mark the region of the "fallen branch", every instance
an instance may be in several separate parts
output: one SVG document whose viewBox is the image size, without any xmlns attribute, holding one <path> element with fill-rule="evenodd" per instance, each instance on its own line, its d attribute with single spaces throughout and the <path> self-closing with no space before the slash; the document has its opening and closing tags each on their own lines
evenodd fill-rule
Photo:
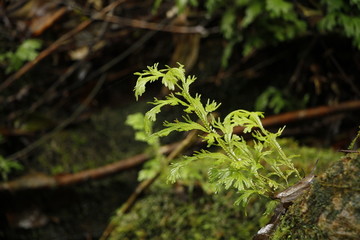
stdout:
<svg viewBox="0 0 360 240">
<path fill-rule="evenodd" d="M 146 21 L 121 17 L 115 16 L 106 16 L 100 19 L 107 22 L 108 22 L 130 27 L 150 30 L 168 32 L 175 33 L 188 34 L 192 34 L 197 33 L 203 35 L 207 35 L 209 31 L 204 28 L 204 27 L 200 25 L 196 26 L 185 26 L 169 25 L 165 25 L 161 23 L 148 22 Z"/>
<path fill-rule="evenodd" d="M 66 186 L 86 181 L 90 179 L 99 179 L 137 166 L 148 160 L 149 156 L 146 154 L 141 154 L 110 164 L 94 169 L 86 170 L 78 173 L 55 176 L 45 176 L 40 174 L 36 174 L 44 181 L 32 181 L 37 183 L 35 184 L 30 184 L 29 177 L 26 177 L 28 184 L 25 184 L 24 179 L 20 178 L 13 181 L 2 183 L 0 185 L 0 191 L 12 191 L 28 189 L 49 188 L 59 186 Z M 272 116 L 265 118 L 262 122 L 265 127 L 288 124 L 294 122 L 323 116 L 333 114 L 340 112 L 351 111 L 360 109 L 360 101 L 351 101 L 342 103 L 335 106 L 322 106 L 310 109 L 291 112 Z M 162 146 L 161 151 L 162 154 L 168 154 L 176 149 L 183 141 L 171 144 Z M 234 133 L 239 134 L 243 131 L 241 127 L 235 127 Z M 200 144 L 201 140 L 199 139 L 197 143 Z"/>
<path fill-rule="evenodd" d="M 310 119 L 328 115 L 332 114 L 360 109 L 360 100 L 355 100 L 353 101 L 344 102 L 333 106 L 322 106 L 309 109 L 295 111 L 282 114 L 275 115 L 273 116 L 267 117 L 262 120 L 263 126 L 267 127 L 270 126 L 283 125 L 288 124 L 294 122 Z M 238 134 L 242 132 L 243 128 L 241 127 L 234 127 L 234 133 Z"/>
<path fill-rule="evenodd" d="M 97 179 L 129 169 L 139 165 L 146 161 L 149 157 L 148 155 L 143 153 L 144 154 L 139 154 L 132 157 L 94 169 L 87 170 L 72 174 L 65 174 L 53 176 L 49 176 L 41 173 L 31 173 L 21 177 L 13 181 L 5 182 L 0 184 L 0 191 L 15 191 L 31 189 L 40 189 L 47 188 L 62 187 L 79 183 L 87 181 L 91 179 Z M 162 146 L 160 150 L 163 154 L 168 153 L 175 149 L 178 143 Z"/>
</svg>

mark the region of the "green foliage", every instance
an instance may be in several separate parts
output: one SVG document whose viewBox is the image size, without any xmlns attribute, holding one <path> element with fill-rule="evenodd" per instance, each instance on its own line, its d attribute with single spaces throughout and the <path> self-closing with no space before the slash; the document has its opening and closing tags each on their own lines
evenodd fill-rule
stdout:
<svg viewBox="0 0 360 240">
<path fill-rule="evenodd" d="M 147 132 L 145 132 L 144 117 L 145 116 L 141 113 L 135 113 L 127 116 L 127 118 L 125 122 L 125 124 L 132 127 L 135 131 L 135 139 L 139 141 L 145 142 L 150 145 L 158 145 L 158 139 Z M 148 123 L 150 124 L 149 128 L 152 129 L 151 122 Z"/>
<path fill-rule="evenodd" d="M 232 49 L 234 45 L 233 42 L 242 43 L 243 55 L 247 55 L 255 50 L 263 47 L 276 44 L 284 41 L 293 39 L 294 37 L 303 35 L 307 29 L 306 23 L 302 19 L 298 17 L 293 4 L 284 0 L 270 0 L 266 1 L 262 0 L 255 0 L 251 1 L 225 1 L 229 3 L 222 5 L 224 6 L 217 5 L 216 8 L 225 8 L 224 12 L 228 14 L 222 16 L 221 29 L 225 38 L 229 40 L 229 43 L 227 47 Z M 224 55 L 223 64 L 227 63 L 229 56 Z"/>
<path fill-rule="evenodd" d="M 17 170 L 22 170 L 23 168 L 23 166 L 19 163 L 13 160 L 11 160 L 4 158 L 1 154 L 0 156 L 0 172 L 1 180 L 6 181 L 8 180 L 8 176 L 12 171 Z M 3 138 L 0 134 L 0 143 L 3 142 Z"/>
<path fill-rule="evenodd" d="M 342 157 L 343 153 L 335 151 L 331 149 L 327 149 L 315 148 L 306 146 L 302 146 L 297 142 L 293 139 L 287 138 L 282 138 L 278 140 L 278 141 L 281 146 L 284 146 L 283 149 L 286 154 L 290 154 L 296 152 L 298 155 L 294 162 L 297 169 L 301 169 L 304 176 L 311 172 L 317 160 L 319 160 L 316 166 L 317 172 L 321 172 L 326 169 L 327 169 L 330 163 Z"/>
<path fill-rule="evenodd" d="M 350 144 L 348 148 L 350 150 L 354 148 L 356 143 L 360 138 L 360 130 L 359 130 L 357 134 Z M 360 128 L 360 126 L 358 127 Z"/>
<path fill-rule="evenodd" d="M 301 102 L 297 99 L 292 99 L 280 90 L 272 86 L 270 86 L 262 93 L 257 97 L 255 104 L 255 109 L 258 111 L 264 111 L 269 108 L 270 109 L 276 114 L 279 113 L 284 110 L 290 110 L 302 108 L 305 106 L 308 101 L 309 97 L 309 95 L 305 94 Z"/>
<path fill-rule="evenodd" d="M 248 55 L 253 51 L 259 48 L 292 39 L 297 36 L 304 34 L 307 30 L 306 22 L 300 18 L 295 10 L 294 4 L 289 1 L 281 0 L 245 0 L 241 1 L 235 0 L 227 0 L 223 1 L 217 0 L 207 0 L 204 4 L 207 10 L 207 14 L 209 18 L 214 16 L 220 15 L 219 27 L 224 37 L 228 42 L 225 47 L 221 65 L 226 66 L 230 57 L 233 49 L 237 43 L 241 43 L 244 55 Z M 183 7 L 182 5 L 177 8 Z"/>
<path fill-rule="evenodd" d="M 150 104 L 155 106 L 145 114 L 145 125 L 144 130 L 151 135 L 150 123 L 156 120 L 158 114 L 164 106 L 182 106 L 184 113 L 181 120 L 176 119 L 172 122 L 165 121 L 163 129 L 152 134 L 154 136 L 161 137 L 166 136 L 175 131 L 182 132 L 197 130 L 201 133 L 202 138 L 208 147 L 214 146 L 219 147 L 222 151 L 213 152 L 203 149 L 173 164 L 170 172 L 169 181 L 174 182 L 182 176 L 182 170 L 191 163 L 205 160 L 211 160 L 211 165 L 208 170 L 209 180 L 216 185 L 217 190 L 234 188 L 241 194 L 236 203 L 245 206 L 251 196 L 256 195 L 271 196 L 274 192 L 287 186 L 289 176 L 293 175 L 300 176 L 291 161 L 291 157 L 286 156 L 276 139 L 283 129 L 273 134 L 264 128 L 261 123 L 262 113 L 243 110 L 237 110 L 230 113 L 223 120 L 215 117 L 213 113 L 221 105 L 208 99 L 203 105 L 200 94 L 190 94 L 190 85 L 197 79 L 193 76 L 186 77 L 184 68 L 181 64 L 176 68 L 169 67 L 159 70 L 157 64 L 140 73 L 135 73 L 138 77 L 134 91 L 137 99 L 145 92 L 146 84 L 160 79 L 163 85 L 173 91 L 162 100 L 156 99 Z M 244 133 L 250 133 L 253 139 L 250 143 L 240 136 L 233 134 L 233 127 L 244 127 Z"/>
<path fill-rule="evenodd" d="M 360 49 L 360 4 L 358 0 L 343 1 L 341 0 L 323 0 L 319 2 L 312 1 L 306 5 L 300 1 L 280 0 L 208 0 L 204 1 L 192 0 L 178 0 L 176 5 L 180 13 L 187 7 L 199 6 L 203 3 L 206 10 L 206 17 L 216 19 L 220 18 L 218 25 L 222 34 L 227 41 L 222 58 L 222 65 L 226 67 L 234 47 L 239 44 L 244 55 L 248 55 L 255 50 L 263 47 L 270 46 L 299 37 L 312 32 L 317 31 L 323 34 L 332 33 L 337 33 L 345 36 L 353 40 L 353 45 Z M 154 5 L 158 8 L 162 1 L 156 0 Z M 310 19 L 319 19 L 320 21 Z"/>
<path fill-rule="evenodd" d="M 22 165 L 12 160 L 5 159 L 4 157 L 0 155 L 0 173 L 2 180 L 7 181 L 8 179 L 8 175 L 14 170 L 21 170 L 23 169 Z"/>
<path fill-rule="evenodd" d="M 146 142 L 149 146 L 148 152 L 154 156 L 145 163 L 143 167 L 140 171 L 138 176 L 138 180 L 140 181 L 152 178 L 158 173 L 165 170 L 168 164 L 167 163 L 165 157 L 161 154 L 160 149 L 160 144 L 159 137 L 152 134 L 152 122 L 147 121 L 147 125 L 144 124 L 145 120 L 145 116 L 141 113 L 137 113 L 133 114 L 129 114 L 127 118 L 125 123 L 130 126 L 135 130 L 135 139 L 139 141 Z M 145 126 L 147 127 L 148 131 L 145 131 Z"/>
<path fill-rule="evenodd" d="M 360 16 L 359 18 L 360 10 L 360 2 L 354 0 L 350 1 L 332 0 L 321 0 L 322 5 L 326 7 L 326 13 L 319 23 L 318 27 L 321 32 L 336 32 L 346 36 L 352 39 L 354 46 L 360 49 Z"/>
<path fill-rule="evenodd" d="M 40 40 L 36 39 L 28 39 L 21 43 L 20 45 L 15 52 L 10 51 L 3 53 L 0 54 L 0 63 L 6 65 L 5 71 L 7 75 L 8 74 L 17 70 L 27 61 L 30 61 L 36 58 L 38 54 L 38 51 L 41 47 L 42 43 Z"/>
</svg>

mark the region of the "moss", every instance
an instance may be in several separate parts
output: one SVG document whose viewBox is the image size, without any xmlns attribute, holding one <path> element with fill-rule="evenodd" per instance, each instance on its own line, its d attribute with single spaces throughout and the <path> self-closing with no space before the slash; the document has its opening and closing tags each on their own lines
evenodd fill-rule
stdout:
<svg viewBox="0 0 360 240">
<path fill-rule="evenodd" d="M 136 106 L 132 106 L 126 109 L 120 110 L 113 110 L 107 109 L 98 114 L 94 114 L 88 122 L 75 129 L 68 129 L 57 133 L 45 144 L 41 147 L 41 151 L 37 158 L 38 165 L 36 169 L 49 174 L 57 174 L 67 172 L 77 172 L 83 170 L 97 167 L 106 164 L 111 163 L 142 152 L 145 147 L 145 145 L 134 140 L 134 133 L 132 129 L 124 124 L 127 115 L 135 111 L 140 111 L 142 107 L 141 103 Z"/>
<path fill-rule="evenodd" d="M 253 202 L 246 217 L 238 206 L 233 205 L 237 195 L 231 192 L 214 195 L 207 195 L 199 189 L 195 189 L 191 192 L 180 192 L 171 186 L 157 183 L 152 189 L 148 196 L 137 203 L 132 212 L 116 219 L 117 226 L 111 237 L 112 240 L 121 239 L 135 240 L 140 239 L 175 239 L 179 240 L 196 239 L 200 240 L 205 239 L 213 240 L 228 239 L 251 239 L 252 235 L 260 228 L 261 210 L 266 205 L 264 201 Z"/>
<path fill-rule="evenodd" d="M 310 191 L 302 198 L 297 200 L 289 209 L 286 215 L 282 220 L 272 239 L 357 239 L 360 233 L 359 223 L 360 223 L 360 198 L 359 189 L 360 183 L 359 176 L 360 170 L 359 166 L 360 156 L 353 156 L 351 157 L 345 157 L 335 163 L 323 174 L 316 179 Z"/>
<path fill-rule="evenodd" d="M 296 154 L 296 156 L 293 160 L 297 168 L 302 170 L 304 175 L 308 174 L 314 166 L 317 160 L 319 160 L 316 167 L 318 172 L 322 172 L 329 167 L 330 164 L 343 156 L 343 154 L 328 148 L 319 148 L 311 147 L 304 145 L 300 145 L 298 142 L 291 138 L 283 138 L 279 140 L 279 144 L 282 146 L 285 153 L 290 156 L 291 155 Z"/>
</svg>

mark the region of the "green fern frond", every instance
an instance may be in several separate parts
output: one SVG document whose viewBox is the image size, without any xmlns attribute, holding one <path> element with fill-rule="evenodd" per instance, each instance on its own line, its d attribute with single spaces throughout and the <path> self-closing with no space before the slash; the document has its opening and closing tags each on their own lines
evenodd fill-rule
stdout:
<svg viewBox="0 0 360 240">
<path fill-rule="evenodd" d="M 166 136 L 175 131 L 182 132 L 197 130 L 208 147 L 213 146 L 219 147 L 221 151 L 211 151 L 202 149 L 191 156 L 187 156 L 175 163 L 171 164 L 171 168 L 168 181 L 173 182 L 182 177 L 183 173 L 191 173 L 191 164 L 195 162 L 204 162 L 211 163 L 208 170 L 209 181 L 215 184 L 217 190 L 236 188 L 241 195 L 237 202 L 243 205 L 255 194 L 270 196 L 274 191 L 287 186 L 289 176 L 293 175 L 300 176 L 291 162 L 291 158 L 285 155 L 276 139 L 281 135 L 283 128 L 274 134 L 268 131 L 262 126 L 261 119 L 265 116 L 260 112 L 252 112 L 244 110 L 237 110 L 230 113 L 223 120 L 214 117 L 213 112 L 219 108 L 220 104 L 209 99 L 206 103 L 202 103 L 201 94 L 190 94 L 190 85 L 197 79 L 193 76 L 186 77 L 183 67 L 180 63 L 178 68 L 167 68 L 159 70 L 156 64 L 142 73 L 135 73 L 139 76 L 134 91 L 137 98 L 144 92 L 146 83 L 161 79 L 163 85 L 173 91 L 162 100 L 156 99 L 150 103 L 155 106 L 144 115 L 149 127 L 164 106 L 182 106 L 185 114 L 178 120 L 171 122 L 165 121 L 163 129 L 150 135 L 156 138 Z M 243 138 L 233 133 L 233 129 L 238 126 L 243 127 L 245 133 L 250 133 L 254 139 L 249 143 Z M 145 125 L 145 130 L 149 133 L 148 129 Z M 191 119 L 200 119 L 197 122 Z M 190 171 L 184 171 L 187 167 Z"/>
</svg>

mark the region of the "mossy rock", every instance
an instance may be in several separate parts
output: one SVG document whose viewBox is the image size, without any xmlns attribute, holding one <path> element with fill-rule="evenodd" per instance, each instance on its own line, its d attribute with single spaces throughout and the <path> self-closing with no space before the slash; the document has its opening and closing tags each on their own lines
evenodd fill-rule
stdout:
<svg viewBox="0 0 360 240">
<path fill-rule="evenodd" d="M 326 239 L 333 240 L 340 239 L 345 240 L 359 239 L 360 233 L 360 160 L 359 154 L 353 154 L 342 158 L 340 161 L 336 162 L 323 174 L 318 177 L 314 182 L 309 192 L 300 199 L 299 199 L 290 207 L 273 236 L 272 239 Z"/>
</svg>

